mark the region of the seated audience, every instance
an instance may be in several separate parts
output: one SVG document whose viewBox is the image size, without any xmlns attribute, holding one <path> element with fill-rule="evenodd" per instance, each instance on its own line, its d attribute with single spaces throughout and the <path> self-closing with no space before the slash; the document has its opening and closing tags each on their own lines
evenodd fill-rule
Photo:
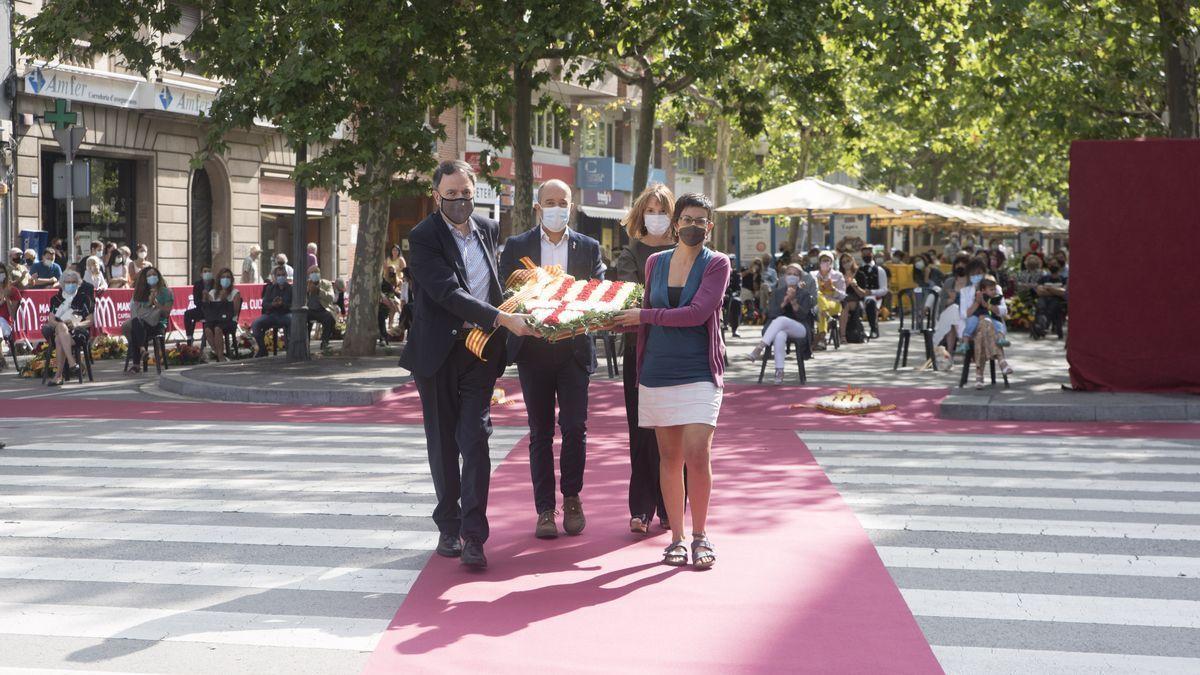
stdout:
<svg viewBox="0 0 1200 675">
<path fill-rule="evenodd" d="M 1058 259 L 1054 258 L 1048 265 L 1047 272 L 1038 281 L 1035 291 L 1037 298 L 1034 331 L 1035 338 L 1043 336 L 1052 328 L 1059 339 L 1063 339 L 1064 333 L 1063 326 L 1067 311 L 1067 278 L 1060 269 Z"/>
<path fill-rule="evenodd" d="M 818 311 L 817 315 L 816 334 L 813 348 L 818 351 L 826 349 L 829 318 L 840 315 L 842 302 L 846 297 L 846 280 L 842 273 L 834 269 L 834 256 L 832 252 L 826 251 L 818 254 L 818 267 L 811 275 L 816 285 L 817 294 L 816 298 Z"/>
<path fill-rule="evenodd" d="M 306 294 L 308 311 L 307 315 L 311 326 L 312 321 L 322 325 L 321 341 L 320 345 L 323 350 L 328 347 L 334 331 L 335 319 L 333 312 L 335 308 L 332 282 L 321 278 L 319 267 L 314 265 L 308 269 L 307 290 Z"/>
<path fill-rule="evenodd" d="M 183 316 L 184 326 L 188 346 L 192 346 L 194 342 L 194 334 L 196 323 L 204 320 L 204 305 L 207 300 L 208 295 L 214 288 L 213 274 L 209 266 L 203 266 L 201 272 L 201 278 L 194 282 L 192 292 L 192 307 L 185 311 Z"/>
<path fill-rule="evenodd" d="M 846 289 L 839 324 L 841 334 L 840 338 L 842 343 L 864 343 L 867 337 L 862 324 L 863 308 L 863 300 L 870 296 L 870 292 L 859 285 L 858 280 L 859 268 L 853 257 L 847 253 L 843 253 L 839 261 L 840 271 L 846 282 Z"/>
<path fill-rule="evenodd" d="M 21 249 L 15 247 L 10 250 L 9 255 L 8 273 L 10 282 L 19 289 L 23 289 L 28 287 L 30 283 L 30 273 L 28 268 L 24 263 L 25 258 Z"/>
<path fill-rule="evenodd" d="M 252 323 L 251 330 L 258 348 L 256 357 L 268 356 L 265 341 L 266 330 L 282 329 L 286 337 L 290 331 L 291 317 L 292 288 L 288 281 L 287 269 L 282 265 L 276 265 L 272 272 L 272 280 L 264 286 L 263 294 L 262 315 Z"/>
<path fill-rule="evenodd" d="M 145 265 L 137 275 L 130 307 L 130 320 L 122 327 L 129 343 L 129 372 L 135 374 L 141 372 L 143 353 L 150 340 L 161 334 L 166 330 L 174 303 L 173 293 L 163 280 L 158 270 L 152 265 Z"/>
<path fill-rule="evenodd" d="M 226 360 L 225 349 L 225 336 L 230 334 L 237 336 L 238 320 L 242 306 L 242 298 L 234 283 L 234 274 L 230 268 L 223 268 L 217 275 L 216 282 L 211 289 L 206 292 L 204 306 L 204 328 L 208 343 L 214 351 L 216 361 L 220 362 Z"/>
<path fill-rule="evenodd" d="M 106 277 L 104 273 L 103 265 L 99 256 L 95 255 L 88 257 L 85 262 L 85 270 L 83 276 L 83 281 L 92 286 L 95 292 L 99 293 L 108 289 L 109 285 Z"/>
<path fill-rule="evenodd" d="M 772 294 L 768 307 L 767 322 L 760 342 L 748 356 L 754 363 L 761 359 L 764 351 L 768 346 L 772 347 L 775 364 L 775 384 L 782 384 L 788 340 L 802 340 L 806 338 L 812 324 L 813 314 L 817 305 L 816 285 L 811 277 L 803 272 L 803 267 L 796 262 L 786 265 L 784 278 Z"/>
<path fill-rule="evenodd" d="M 43 338 L 51 345 L 55 352 L 55 376 L 48 382 L 49 386 L 63 385 L 66 377 L 74 377 L 79 366 L 73 352 L 75 344 L 87 345 L 94 316 L 94 291 L 83 282 L 80 275 L 73 270 L 63 273 L 61 286 L 51 300 L 46 322 L 42 329 Z"/>
<path fill-rule="evenodd" d="M 879 335 L 878 314 L 879 304 L 889 291 L 887 273 L 883 266 L 876 264 L 872 247 L 864 246 L 860 254 L 864 265 L 856 271 L 856 281 L 859 288 L 868 292 L 862 301 L 870 325 L 871 337 L 876 339 Z"/>
<path fill-rule="evenodd" d="M 129 248 L 121 246 L 110 250 L 106 259 L 105 268 L 109 288 L 129 288 L 131 281 L 129 274 Z"/>
<path fill-rule="evenodd" d="M 56 262 L 57 254 L 54 248 L 47 248 L 43 253 L 42 260 L 32 265 L 30 269 L 32 288 L 52 288 L 57 287 L 64 271 Z"/>
</svg>

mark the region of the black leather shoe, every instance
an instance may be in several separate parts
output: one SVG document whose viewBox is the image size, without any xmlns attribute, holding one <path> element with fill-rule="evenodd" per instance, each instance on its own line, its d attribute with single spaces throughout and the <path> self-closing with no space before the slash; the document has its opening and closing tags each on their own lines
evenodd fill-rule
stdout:
<svg viewBox="0 0 1200 675">
<path fill-rule="evenodd" d="M 461 564 L 465 566 L 478 569 L 482 569 L 487 567 L 487 561 L 484 552 L 482 543 L 474 539 L 467 539 L 464 544 L 461 557 Z"/>
<path fill-rule="evenodd" d="M 443 534 L 440 535 L 436 551 L 438 555 L 451 558 L 455 558 L 461 556 L 463 549 L 459 536 L 450 534 Z"/>
</svg>

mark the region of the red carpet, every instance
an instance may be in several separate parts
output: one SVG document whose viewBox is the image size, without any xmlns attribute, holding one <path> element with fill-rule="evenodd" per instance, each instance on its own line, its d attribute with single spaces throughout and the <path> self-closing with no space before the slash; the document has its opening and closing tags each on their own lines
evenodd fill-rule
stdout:
<svg viewBox="0 0 1200 675">
<path fill-rule="evenodd" d="M 792 431 L 726 427 L 719 433 L 714 451 L 715 497 L 709 529 L 720 559 L 714 570 L 673 569 L 660 564 L 661 549 L 670 539 L 655 526 L 656 536 L 641 539 L 627 532 L 626 492 L 628 465 L 625 433 L 607 423 L 590 435 L 584 502 L 590 520 L 583 536 L 544 541 L 533 538 L 534 513 L 525 448 L 520 445 L 494 475 L 489 508 L 493 535 L 487 546 L 490 568 L 483 574 L 466 573 L 455 561 L 434 557 L 422 573 L 366 668 L 368 674 L 428 672 L 664 672 L 678 667 L 693 672 L 941 673 L 928 645 L 863 529 Z M 734 420 L 737 413 L 727 409 L 722 416 Z"/>
</svg>

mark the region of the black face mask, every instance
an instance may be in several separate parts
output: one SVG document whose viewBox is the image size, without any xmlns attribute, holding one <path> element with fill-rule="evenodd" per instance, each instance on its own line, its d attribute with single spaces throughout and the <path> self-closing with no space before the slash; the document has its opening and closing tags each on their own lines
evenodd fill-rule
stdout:
<svg viewBox="0 0 1200 675">
<path fill-rule="evenodd" d="M 442 213 L 451 223 L 459 225 L 466 223 L 474 209 L 474 202 L 473 198 L 467 197 L 456 199 L 450 199 L 442 198 L 440 209 Z"/>
<path fill-rule="evenodd" d="M 682 243 L 689 246 L 695 246 L 701 244 L 705 239 L 707 232 L 705 228 L 696 226 L 688 226 L 679 229 L 679 238 Z"/>
<path fill-rule="evenodd" d="M 954 272 L 955 276 L 961 277 L 966 276 L 966 269 L 963 267 L 955 267 Z"/>
</svg>

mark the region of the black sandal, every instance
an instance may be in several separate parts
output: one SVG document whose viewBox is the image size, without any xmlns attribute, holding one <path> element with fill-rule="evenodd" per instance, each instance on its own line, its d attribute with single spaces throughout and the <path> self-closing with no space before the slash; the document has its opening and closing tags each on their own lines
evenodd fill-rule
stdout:
<svg viewBox="0 0 1200 675">
<path fill-rule="evenodd" d="M 705 534 L 694 534 L 691 549 L 692 563 L 695 568 L 700 569 L 709 569 L 716 563 L 715 548 L 707 538 Z"/>
<path fill-rule="evenodd" d="M 680 541 L 675 541 L 668 545 L 664 550 L 664 554 L 663 563 L 670 566 L 683 566 L 687 564 L 688 558 L 687 547 Z"/>
</svg>

